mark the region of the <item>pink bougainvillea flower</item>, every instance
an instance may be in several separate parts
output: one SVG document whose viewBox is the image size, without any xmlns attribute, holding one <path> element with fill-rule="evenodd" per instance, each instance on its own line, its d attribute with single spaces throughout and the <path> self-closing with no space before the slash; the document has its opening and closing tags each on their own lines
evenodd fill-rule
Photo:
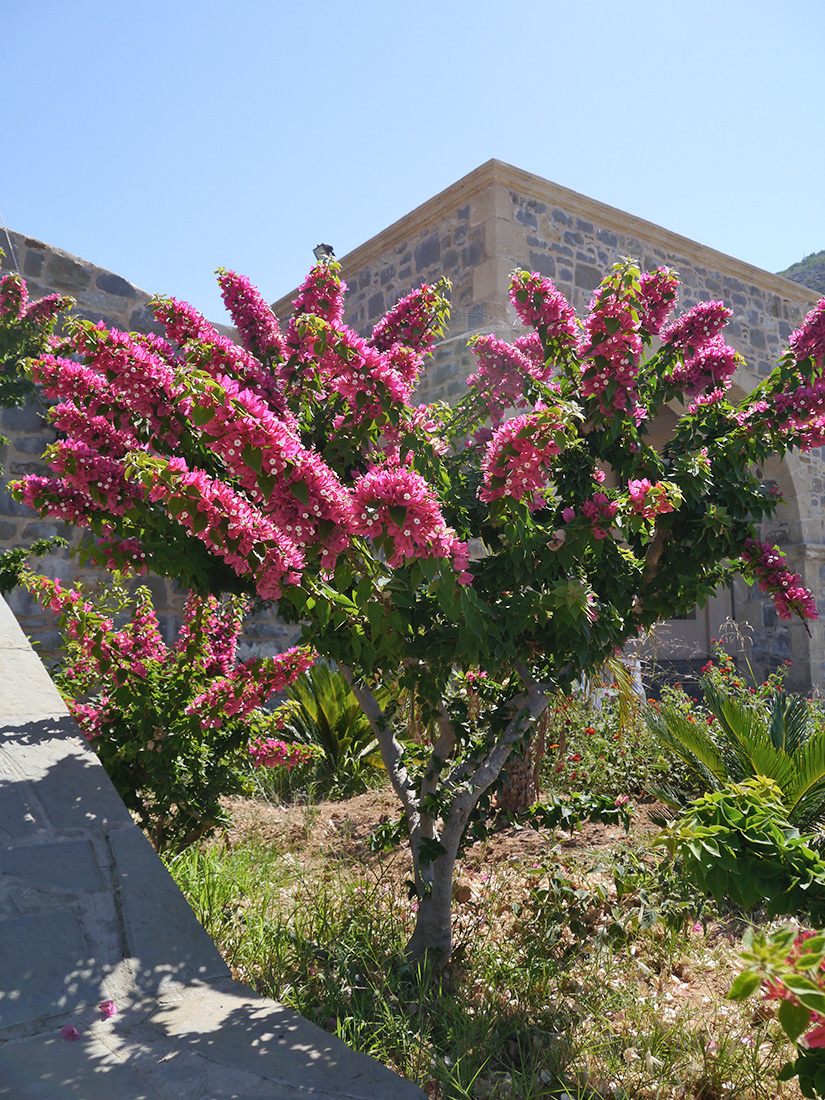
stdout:
<svg viewBox="0 0 825 1100">
<path fill-rule="evenodd" d="M 821 366 L 825 351 L 825 297 L 809 312 L 801 326 L 790 335 L 789 344 L 797 361 L 801 361 L 807 358 L 813 358 L 818 366 Z"/>
<path fill-rule="evenodd" d="M 759 590 L 771 596 L 780 618 L 791 619 L 794 614 L 804 619 L 816 619 L 818 615 L 815 600 L 811 592 L 801 584 L 801 577 L 788 568 L 786 557 L 774 546 L 749 538 L 746 542 L 741 556 L 743 561 L 750 566 L 757 579 Z"/>
<path fill-rule="evenodd" d="M 108 1019 L 116 1015 L 118 1010 L 113 1000 L 107 1000 L 97 1005 L 102 1019 Z"/>
<path fill-rule="evenodd" d="M 79 1040 L 81 1035 L 77 1028 L 70 1024 L 66 1024 L 61 1031 L 61 1035 L 64 1040 L 72 1042 Z"/>
<path fill-rule="evenodd" d="M 662 340 L 665 344 L 683 350 L 691 349 L 694 353 L 698 352 L 717 336 L 726 325 L 733 312 L 720 301 L 708 301 L 699 303 L 660 331 Z"/>
<path fill-rule="evenodd" d="M 679 277 L 674 270 L 665 267 L 660 267 L 654 271 L 643 273 L 640 278 L 640 290 L 641 308 L 640 326 L 643 331 L 653 335 L 658 335 L 675 301 L 679 283 Z"/>
</svg>

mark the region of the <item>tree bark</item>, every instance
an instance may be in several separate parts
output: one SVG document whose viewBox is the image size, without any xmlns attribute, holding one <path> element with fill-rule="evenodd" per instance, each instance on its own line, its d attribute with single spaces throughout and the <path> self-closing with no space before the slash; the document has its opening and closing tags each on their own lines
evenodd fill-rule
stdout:
<svg viewBox="0 0 825 1100">
<path fill-rule="evenodd" d="M 522 749 L 522 755 L 518 758 L 511 756 L 507 762 L 503 771 L 504 785 L 496 792 L 495 807 L 503 813 L 522 813 L 535 803 L 538 797 L 534 759 L 534 738 L 525 737 Z"/>
</svg>

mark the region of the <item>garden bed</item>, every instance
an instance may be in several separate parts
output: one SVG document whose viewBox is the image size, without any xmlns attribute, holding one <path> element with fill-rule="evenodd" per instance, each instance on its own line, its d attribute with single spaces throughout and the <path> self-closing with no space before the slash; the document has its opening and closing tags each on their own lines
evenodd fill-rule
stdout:
<svg viewBox="0 0 825 1100">
<path fill-rule="evenodd" d="M 346 800 L 277 804 L 260 799 L 231 801 L 232 826 L 198 854 L 180 856 L 174 871 L 238 978 L 285 1002 L 411 1079 L 439 1100 L 536 1100 L 553 1097 L 695 1097 L 700 1099 L 799 1096 L 796 1084 L 777 1085 L 776 1072 L 790 1054 L 769 1006 L 755 998 L 738 1005 L 725 999 L 739 966 L 738 951 L 745 923 L 740 914 L 701 903 L 690 886 L 665 872 L 666 858 L 650 847 L 652 801 L 637 803 L 629 834 L 617 826 L 586 823 L 572 834 L 507 824 L 465 850 L 456 876 L 453 956 L 439 979 L 420 985 L 405 972 L 398 957 L 413 916 L 405 885 L 411 870 L 407 851 L 375 854 L 368 841 L 374 827 L 396 816 L 393 792 L 383 788 Z"/>
</svg>

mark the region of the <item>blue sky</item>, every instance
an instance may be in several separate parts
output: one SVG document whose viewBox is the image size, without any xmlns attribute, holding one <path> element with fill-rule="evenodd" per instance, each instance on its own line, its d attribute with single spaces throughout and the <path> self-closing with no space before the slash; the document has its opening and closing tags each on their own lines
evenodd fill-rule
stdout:
<svg viewBox="0 0 825 1100">
<path fill-rule="evenodd" d="M 271 301 L 300 283 L 321 239 L 343 254 L 493 156 L 772 271 L 825 247 L 822 83 L 825 7 L 821 0 L 694 0 L 463 2 L 419 0 L 413 5 L 361 0 L 286 4 L 256 0 L 148 0 L 132 5 L 106 0 L 0 0 L 2 177 L 0 211 L 6 225 L 112 270 L 147 290 L 187 298 L 216 321 L 224 318 L 212 271 L 223 265 L 247 274 Z"/>
</svg>

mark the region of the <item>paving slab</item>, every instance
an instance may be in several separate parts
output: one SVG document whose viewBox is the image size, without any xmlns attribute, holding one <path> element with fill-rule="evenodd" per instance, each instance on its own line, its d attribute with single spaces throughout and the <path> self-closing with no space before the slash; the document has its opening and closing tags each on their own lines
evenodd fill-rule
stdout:
<svg viewBox="0 0 825 1100">
<path fill-rule="evenodd" d="M 114 790 L 95 754 L 88 747 L 4 601 L 0 598 L 0 1100 L 424 1100 L 421 1090 L 290 1010 L 232 980 L 226 964 Z M 111 999 L 119 1011 L 103 1020 L 98 1005 Z M 77 1042 L 62 1037 L 66 1024 L 77 1030 Z"/>
</svg>

